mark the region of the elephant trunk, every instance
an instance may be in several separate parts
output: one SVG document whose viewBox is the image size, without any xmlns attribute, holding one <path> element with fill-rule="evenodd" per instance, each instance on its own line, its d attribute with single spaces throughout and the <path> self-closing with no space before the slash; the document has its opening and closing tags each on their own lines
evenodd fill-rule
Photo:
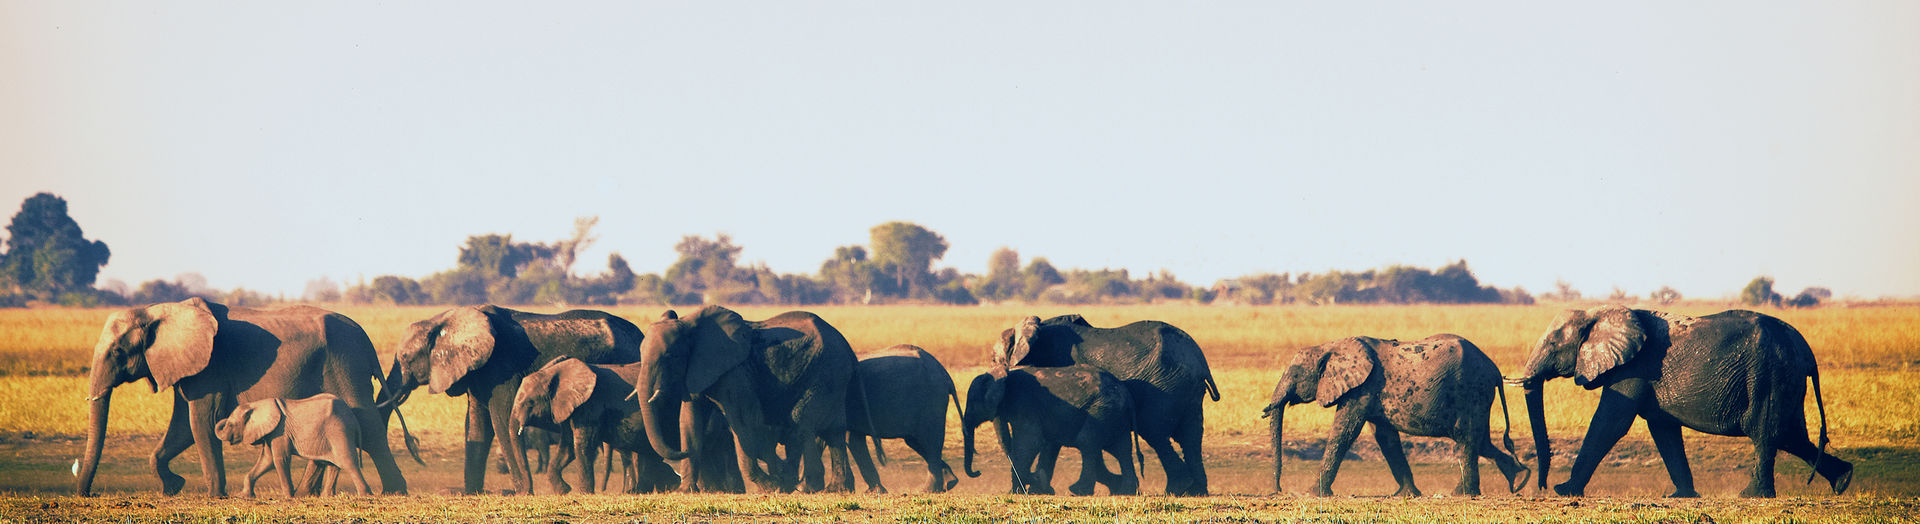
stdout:
<svg viewBox="0 0 1920 524">
<path fill-rule="evenodd" d="M 1275 402 L 1267 407 L 1266 416 L 1270 417 L 1270 443 L 1274 453 L 1272 477 L 1275 493 L 1283 492 L 1281 477 L 1283 456 L 1283 427 L 1284 415 L 1286 406 L 1284 402 Z"/>
<path fill-rule="evenodd" d="M 515 476 L 514 481 L 517 485 L 525 488 L 522 494 L 532 495 L 532 486 L 531 469 L 528 467 L 524 443 L 524 435 L 527 429 L 526 425 L 527 413 L 526 404 L 516 402 L 508 419 L 508 425 L 507 441 L 503 447 L 503 458 L 515 467 L 508 467 Z"/>
<path fill-rule="evenodd" d="M 1523 390 L 1534 441 L 1538 474 L 1536 486 L 1543 491 L 1547 486 L 1552 451 L 1546 423 L 1544 419 L 1543 394 L 1543 385 L 1537 383 Z"/>
<path fill-rule="evenodd" d="M 679 444 L 678 439 L 670 445 L 667 436 L 667 432 L 663 429 L 659 414 L 655 407 L 655 403 L 663 396 L 656 391 L 652 398 L 641 399 L 639 411 L 648 440 L 658 455 L 666 460 L 675 461 L 686 459 L 690 454 L 672 446 Z M 642 388 L 636 391 L 645 391 L 651 388 Z M 684 438 L 686 435 L 678 435 Z"/>
<path fill-rule="evenodd" d="M 980 423 L 973 421 L 966 421 L 963 415 L 964 432 L 963 430 L 963 450 L 964 448 L 963 469 L 969 477 L 976 478 L 982 474 L 978 471 L 976 471 L 973 465 L 975 453 L 975 431 Z"/>
<path fill-rule="evenodd" d="M 96 393 L 90 400 L 91 415 L 88 438 L 83 457 L 78 464 L 76 494 L 82 497 L 93 496 L 91 490 L 103 449 L 104 437 L 108 419 L 111 388 Z M 96 367 L 96 374 L 100 373 Z"/>
</svg>

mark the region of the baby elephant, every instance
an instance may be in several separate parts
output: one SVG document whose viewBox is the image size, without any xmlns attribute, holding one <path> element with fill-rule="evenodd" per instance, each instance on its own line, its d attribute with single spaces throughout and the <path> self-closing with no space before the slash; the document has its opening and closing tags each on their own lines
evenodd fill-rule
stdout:
<svg viewBox="0 0 1920 524">
<path fill-rule="evenodd" d="M 943 458 L 947 416 L 947 400 L 952 399 L 956 412 L 960 410 L 959 400 L 950 374 L 935 357 L 916 346 L 901 344 L 879 351 L 861 355 L 855 370 L 855 382 L 847 393 L 850 455 L 868 484 L 869 492 L 886 493 L 864 441 L 865 437 L 873 437 L 875 450 L 884 466 L 886 457 L 880 445 L 879 438 L 900 438 L 924 460 L 930 476 L 926 488 L 929 493 L 940 493 L 952 489 L 959 481 Z"/>
<path fill-rule="evenodd" d="M 291 457 L 297 456 L 343 469 L 362 495 L 372 493 L 361 469 L 359 442 L 361 438 L 361 429 L 352 409 L 335 395 L 323 393 L 308 398 L 291 400 L 269 399 L 256 401 L 237 407 L 230 416 L 215 424 L 214 433 L 230 445 L 250 444 L 262 446 L 262 457 L 246 477 L 244 492 L 249 498 L 255 495 L 255 482 L 270 470 L 277 471 L 289 497 L 294 495 L 290 467 Z"/>
<path fill-rule="evenodd" d="M 1492 445 L 1489 436 L 1489 409 L 1497 392 L 1506 417 L 1504 392 L 1500 390 L 1502 377 L 1495 364 L 1472 343 L 1455 335 L 1441 334 L 1410 343 L 1364 337 L 1349 338 L 1299 350 L 1284 371 L 1262 416 L 1271 418 L 1271 440 L 1275 454 L 1273 474 L 1275 491 L 1280 491 L 1282 427 L 1285 406 L 1313 401 L 1324 407 L 1337 406 L 1319 478 L 1312 494 L 1327 497 L 1340 465 L 1364 423 L 1371 423 L 1382 454 L 1400 489 L 1394 495 L 1419 496 L 1398 434 L 1452 438 L 1458 445 L 1463 474 L 1453 493 L 1457 495 L 1480 495 L 1478 457 L 1491 458 L 1516 492 L 1532 473 L 1512 456 L 1513 444 L 1508 427 L 1504 453 Z"/>
<path fill-rule="evenodd" d="M 1056 456 L 1061 446 L 1072 446 L 1082 454 L 1082 476 L 1068 489 L 1075 495 L 1092 495 L 1095 482 L 1107 485 L 1111 495 L 1135 495 L 1138 489 L 1138 478 L 1130 458 L 1133 454 L 1132 424 L 1135 415 L 1132 400 L 1124 384 L 1110 374 L 1087 364 L 1064 367 L 1034 367 L 998 368 L 975 377 L 969 388 L 967 405 L 963 413 L 964 467 L 970 477 L 979 477 L 972 465 L 975 452 L 974 430 L 983 423 L 993 420 L 1001 444 L 1012 462 L 1014 493 L 1053 494 L 1050 471 L 1032 471 L 1036 459 L 1043 454 Z M 1120 473 L 1116 475 L 1106 470 L 1102 450 L 1119 460 Z"/>
</svg>

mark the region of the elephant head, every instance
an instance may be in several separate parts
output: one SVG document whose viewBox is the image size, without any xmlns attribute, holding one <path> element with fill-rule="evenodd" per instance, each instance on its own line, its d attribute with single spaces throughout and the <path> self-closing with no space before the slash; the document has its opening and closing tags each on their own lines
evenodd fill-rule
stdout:
<svg viewBox="0 0 1920 524">
<path fill-rule="evenodd" d="M 382 408 L 401 403 L 412 390 L 423 384 L 428 385 L 431 393 L 462 394 L 465 386 L 460 381 L 487 363 L 493 355 L 497 338 L 494 317 L 501 313 L 495 306 L 468 306 L 450 309 L 428 319 L 411 324 L 397 352 L 383 386 Z"/>
<path fill-rule="evenodd" d="M 570 420 L 572 416 L 590 401 L 598 384 L 599 374 L 579 359 L 562 356 L 524 377 L 513 400 L 509 421 L 508 450 L 527 449 L 525 438 L 530 420 L 537 428 L 558 431 Z M 531 486 L 531 469 L 521 467 L 519 485 Z"/>
<path fill-rule="evenodd" d="M 1263 409 L 1262 418 L 1270 418 L 1270 435 L 1272 448 L 1275 452 L 1273 478 L 1276 491 L 1281 490 L 1282 434 L 1285 406 L 1316 401 L 1321 407 L 1329 407 L 1368 380 L 1377 366 L 1373 338 L 1355 337 L 1302 349 L 1295 353 L 1276 385 L 1269 404 Z"/>
<path fill-rule="evenodd" d="M 1002 332 L 992 351 L 990 358 L 994 366 L 1002 368 L 1015 366 L 1031 352 L 1034 340 L 1038 334 L 1041 322 L 1037 316 L 1029 316 Z"/>
<path fill-rule="evenodd" d="M 719 306 L 708 306 L 684 320 L 670 310 L 658 321 L 646 327 L 640 348 L 642 372 L 635 386 L 635 396 L 641 397 L 640 410 L 648 437 L 658 454 L 669 460 L 686 459 L 687 453 L 673 447 L 666 438 L 668 434 L 656 404 L 674 400 L 685 402 L 700 398 L 727 372 L 745 363 L 753 341 L 753 327 L 735 312 Z"/>
<path fill-rule="evenodd" d="M 1551 446 L 1544 418 L 1543 387 L 1545 381 L 1555 378 L 1572 377 L 1575 383 L 1590 389 L 1603 385 L 1599 380 L 1602 375 L 1630 361 L 1640 350 L 1646 339 L 1645 328 L 1633 310 L 1618 305 L 1609 305 L 1586 310 L 1567 310 L 1557 316 L 1547 332 L 1538 340 L 1522 368 L 1523 375 L 1507 378 L 1509 384 L 1522 386 L 1534 437 L 1538 469 L 1537 486 L 1542 489 L 1546 488 L 1551 454 Z"/>
<path fill-rule="evenodd" d="M 963 446 L 964 452 L 963 469 L 971 477 L 979 477 L 980 473 L 974 469 L 973 462 L 975 451 L 975 430 L 979 425 L 999 418 L 998 412 L 1006 394 L 1006 381 L 1008 370 L 1003 367 L 997 367 L 989 372 L 980 374 L 973 379 L 968 389 L 966 406 L 961 414 L 963 429 Z M 1004 447 L 1007 443 L 1004 426 L 996 425 L 997 430 L 1001 431 L 1001 442 Z"/>
<path fill-rule="evenodd" d="M 87 398 L 91 405 L 91 421 L 77 488 L 79 495 L 88 496 L 102 448 L 112 390 L 120 384 L 145 379 L 154 392 L 171 387 L 183 379 L 204 372 L 210 365 L 219 322 L 214 313 L 216 307 L 198 297 L 175 303 L 163 303 L 117 311 L 109 317 L 99 336 L 91 360 Z"/>
<path fill-rule="evenodd" d="M 263 406 L 252 403 L 238 407 L 230 416 L 216 423 L 214 430 L 216 435 L 230 445 L 250 444 L 255 445 L 265 444 L 269 439 L 281 432 L 285 419 L 284 403 L 276 400 Z"/>
</svg>

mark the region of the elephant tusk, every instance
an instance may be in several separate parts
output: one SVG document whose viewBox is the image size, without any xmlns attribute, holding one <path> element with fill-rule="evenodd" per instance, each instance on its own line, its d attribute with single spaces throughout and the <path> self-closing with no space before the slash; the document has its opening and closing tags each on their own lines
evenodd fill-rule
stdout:
<svg viewBox="0 0 1920 524">
<path fill-rule="evenodd" d="M 78 472 L 79 474 L 81 468 L 79 459 L 75 459 L 72 465 L 71 470 L 73 476 L 78 477 Z"/>
<path fill-rule="evenodd" d="M 102 397 L 98 395 L 93 395 L 85 397 L 85 401 L 90 402 L 98 401 Z"/>
<path fill-rule="evenodd" d="M 1506 384 L 1514 386 L 1523 386 L 1528 381 L 1524 378 L 1519 378 L 1503 377 L 1503 380 Z"/>
<path fill-rule="evenodd" d="M 646 403 L 652 404 L 657 403 L 661 400 L 662 396 L 662 392 L 657 390 L 651 396 Z"/>
</svg>

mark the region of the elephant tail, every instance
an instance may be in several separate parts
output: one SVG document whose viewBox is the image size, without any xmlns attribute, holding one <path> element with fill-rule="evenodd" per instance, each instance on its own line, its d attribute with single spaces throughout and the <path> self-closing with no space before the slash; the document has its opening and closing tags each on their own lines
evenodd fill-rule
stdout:
<svg viewBox="0 0 1920 524">
<path fill-rule="evenodd" d="M 1218 402 L 1221 397 L 1215 381 L 1212 375 L 1210 373 L 1203 378 L 1203 383 L 1206 387 L 1212 401 Z"/>
<path fill-rule="evenodd" d="M 406 423 L 404 416 L 399 409 L 398 404 L 393 405 L 393 412 L 400 424 L 402 431 L 404 444 L 410 456 L 420 465 L 426 465 L 419 454 L 418 439 L 411 434 Z M 381 438 L 385 438 L 384 434 Z"/>
<path fill-rule="evenodd" d="M 1139 467 L 1139 471 L 1145 472 L 1146 468 L 1146 465 L 1144 457 L 1144 453 L 1142 449 L 1144 446 L 1139 437 L 1137 432 L 1132 432 L 1131 438 L 1134 440 L 1134 450 Z"/>
<path fill-rule="evenodd" d="M 1809 375 L 1814 393 L 1820 418 L 1820 430 L 1819 430 L 1817 451 L 1814 459 L 1810 461 L 1810 471 L 1807 483 L 1810 484 L 1817 475 L 1821 460 L 1825 455 L 1824 449 L 1829 443 L 1827 428 L 1827 423 L 1823 400 L 1821 395 L 1820 376 L 1816 365 L 1810 369 Z"/>
</svg>

